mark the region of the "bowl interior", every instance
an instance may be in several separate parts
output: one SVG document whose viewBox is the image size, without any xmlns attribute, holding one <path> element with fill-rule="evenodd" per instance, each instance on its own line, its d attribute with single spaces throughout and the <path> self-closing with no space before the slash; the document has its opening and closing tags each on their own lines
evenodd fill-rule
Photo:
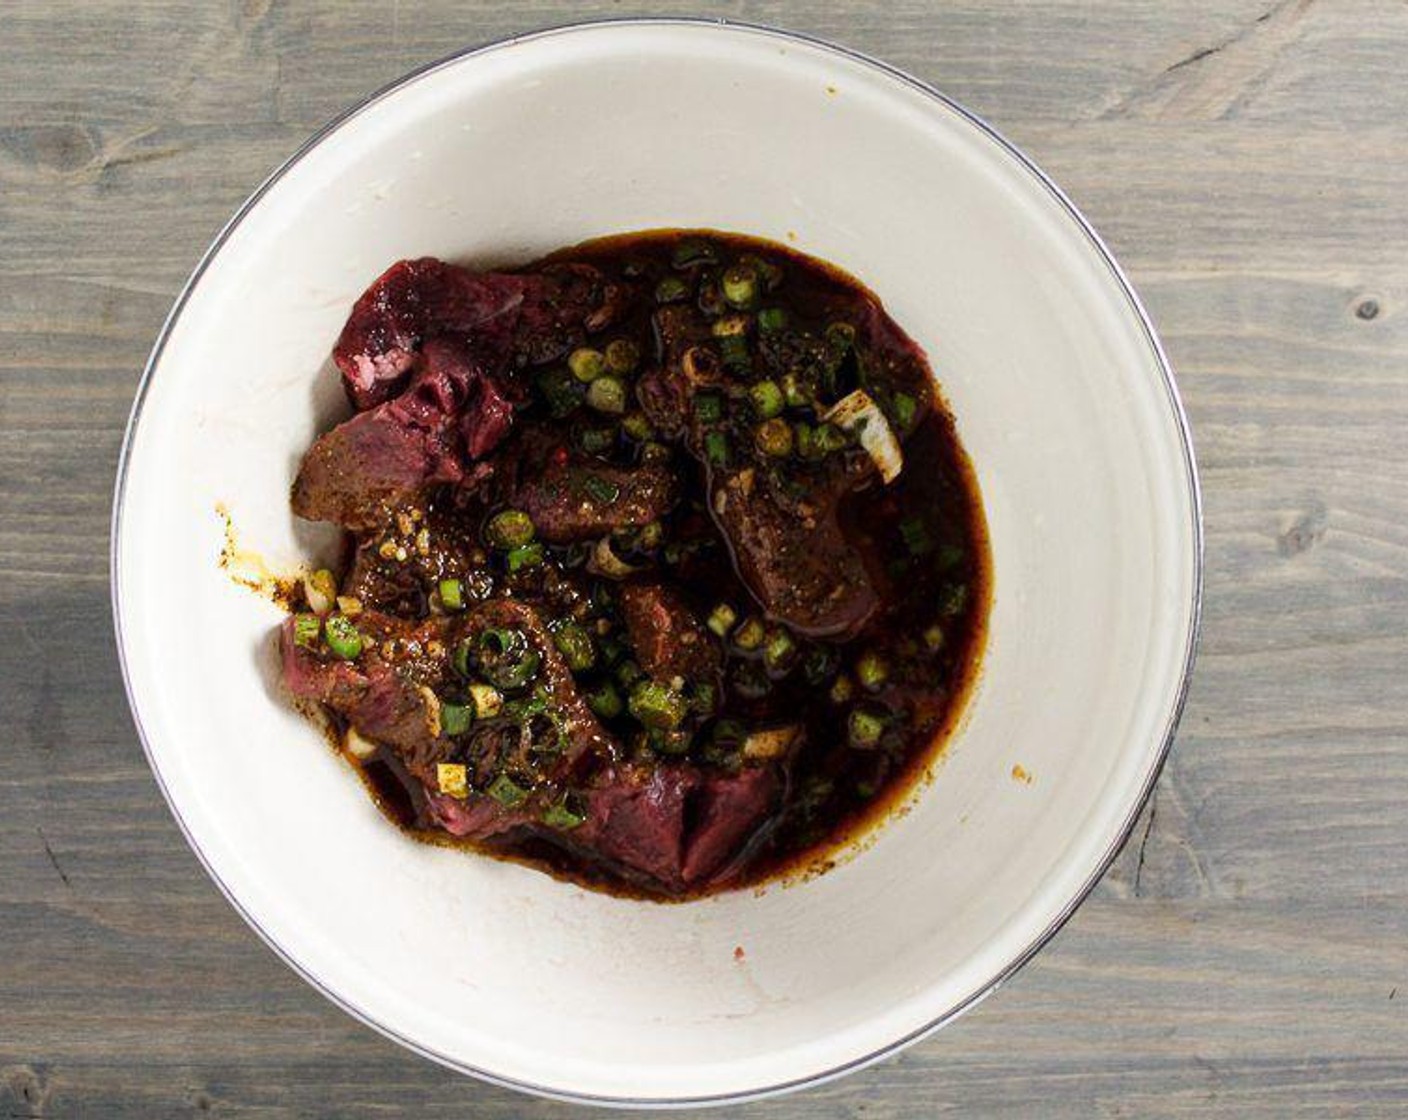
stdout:
<svg viewBox="0 0 1408 1120">
<path fill-rule="evenodd" d="M 1177 707 L 1196 614 L 1197 522 L 1190 462 L 1157 348 L 1112 266 L 1061 200 L 1009 150 L 960 112 L 873 64 L 773 33 L 703 24 L 639 23 L 552 32 L 464 57 L 418 77 L 344 121 L 277 178 L 228 233 L 173 322 L 140 401 L 118 505 L 115 588 L 129 688 L 155 771 L 195 847 L 243 913 L 302 972 L 345 1006 L 409 1045 L 457 1066 L 549 1093 L 653 1101 L 747 1094 L 832 1073 L 880 1052 L 972 1001 L 1026 954 L 1083 892 L 1121 837 L 1154 772 Z M 226 506 L 241 544 L 284 572 L 331 542 L 288 512 L 287 489 L 302 449 L 344 406 L 325 359 L 352 299 L 393 259 L 426 254 L 479 263 L 515 262 L 599 234 L 672 225 L 709 226 L 775 238 L 842 265 L 871 286 L 931 357 L 979 476 L 991 533 L 995 591 L 984 673 L 965 722 L 929 786 L 856 857 L 812 881 L 671 907 L 594 895 L 526 869 L 411 843 L 380 818 L 351 773 L 277 693 L 273 606 L 234 584 L 218 565 Z"/>
</svg>

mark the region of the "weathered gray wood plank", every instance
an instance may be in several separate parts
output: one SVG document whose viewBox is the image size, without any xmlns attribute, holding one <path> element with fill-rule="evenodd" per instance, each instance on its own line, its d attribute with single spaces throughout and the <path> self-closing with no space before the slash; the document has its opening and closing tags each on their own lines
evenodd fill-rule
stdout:
<svg viewBox="0 0 1408 1120">
<path fill-rule="evenodd" d="M 1103 7 L 1074 1 L 806 4 L 739 0 L 707 9 L 845 40 L 930 79 L 992 120 L 1052 172 L 1100 228 L 1139 284 L 1178 368 L 1197 436 L 1207 503 L 1208 567 L 1205 645 L 1182 732 L 1151 808 L 1090 902 L 1036 962 L 972 1015 L 898 1059 L 814 1093 L 740 1109 L 745 1116 L 890 1119 L 946 1114 L 1026 1117 L 1405 1116 L 1408 1103 L 1408 439 L 1408 6 L 1393 0 L 1142 0 Z M 472 42 L 580 16 L 643 10 L 631 4 L 174 3 L 8 2 L 0 10 L 0 638 L 0 1116 L 139 1118 L 160 1116 L 561 1118 L 578 1112 L 466 1082 L 407 1055 L 323 1002 L 262 947 L 203 876 L 160 801 L 125 712 L 107 609 L 106 544 L 111 475 L 139 367 L 175 291 L 229 211 L 321 121 L 404 70 Z M 699 5 L 669 0 L 651 10 L 687 12 Z"/>
</svg>

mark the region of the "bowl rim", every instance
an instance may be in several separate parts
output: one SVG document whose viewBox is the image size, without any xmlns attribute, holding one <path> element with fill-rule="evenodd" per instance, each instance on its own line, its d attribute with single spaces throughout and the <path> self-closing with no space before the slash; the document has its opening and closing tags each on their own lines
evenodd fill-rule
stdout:
<svg viewBox="0 0 1408 1120">
<path fill-rule="evenodd" d="M 504 1088 L 566 1103 L 636 1109 L 675 1109 L 745 1103 L 820 1085 L 874 1064 L 926 1038 L 983 1001 L 1016 974 L 1055 936 L 1090 894 L 1128 840 L 1151 795 L 1169 755 L 1186 702 L 1201 632 L 1205 558 L 1202 496 L 1189 421 L 1170 362 L 1145 307 L 1108 246 L 1063 190 L 1025 153 L 982 118 L 925 81 L 860 50 L 818 36 L 760 23 L 721 17 L 677 16 L 627 16 L 573 21 L 506 36 L 461 49 L 413 69 L 347 107 L 316 130 L 257 186 L 216 234 L 181 289 L 159 331 L 142 372 L 126 425 L 115 475 L 109 547 L 109 579 L 116 646 L 128 706 L 149 767 L 182 834 L 204 870 L 237 913 L 280 960 L 335 1006 L 396 1044 L 446 1068 Z M 312 975 L 265 931 L 218 874 L 196 842 L 158 767 L 134 694 L 123 625 L 121 542 L 127 480 L 136 432 L 154 376 L 179 317 L 212 262 L 244 219 L 288 172 L 353 119 L 412 84 L 470 58 L 553 37 L 606 29 L 644 27 L 739 31 L 806 46 L 871 69 L 918 92 L 962 118 L 992 141 L 1038 182 L 1082 232 L 1112 276 L 1136 318 L 1157 365 L 1179 440 L 1190 505 L 1193 558 L 1191 608 L 1178 687 L 1166 717 L 1162 739 L 1129 812 L 1097 866 L 1048 925 L 993 977 L 926 1024 L 866 1054 L 817 1073 L 742 1091 L 679 1097 L 635 1097 L 579 1093 L 496 1074 L 437 1051 L 382 1024 Z"/>
</svg>

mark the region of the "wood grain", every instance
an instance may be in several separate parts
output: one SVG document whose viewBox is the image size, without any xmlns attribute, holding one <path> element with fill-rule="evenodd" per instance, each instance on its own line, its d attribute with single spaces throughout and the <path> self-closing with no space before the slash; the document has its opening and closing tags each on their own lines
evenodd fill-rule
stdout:
<svg viewBox="0 0 1408 1120">
<path fill-rule="evenodd" d="M 969 1017 L 897 1059 L 818 1091 L 738 1110 L 757 1118 L 1367 1116 L 1408 1115 L 1408 438 L 1408 6 L 1396 0 L 1161 0 L 814 4 L 738 1 L 706 10 L 838 38 L 928 78 L 993 121 L 1055 175 L 1111 243 L 1145 297 L 1178 369 L 1197 439 L 1207 506 L 1208 560 L 1205 641 L 1182 732 L 1151 807 L 1095 895 L 1037 961 Z M 0 714 L 0 1117 L 565 1117 L 578 1111 L 467 1082 L 408 1055 L 326 1004 L 264 949 L 204 877 L 160 801 L 125 711 L 108 613 L 106 544 L 112 474 L 137 374 L 174 293 L 230 210 L 320 122 L 404 70 L 469 43 L 590 14 L 630 15 L 630 4 L 125 3 L 9 1 L 0 5 Z M 666 1 L 651 10 L 686 12 L 701 5 Z"/>
</svg>

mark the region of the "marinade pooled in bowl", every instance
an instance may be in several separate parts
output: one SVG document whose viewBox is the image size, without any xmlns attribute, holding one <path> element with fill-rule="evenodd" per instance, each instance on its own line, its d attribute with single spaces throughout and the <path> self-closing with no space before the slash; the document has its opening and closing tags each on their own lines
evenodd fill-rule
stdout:
<svg viewBox="0 0 1408 1120">
<path fill-rule="evenodd" d="M 292 487 L 293 512 L 346 530 L 344 565 L 310 575 L 280 637 L 284 681 L 295 697 L 322 706 L 385 813 L 415 836 L 519 859 L 594 887 L 656 897 L 693 897 L 811 864 L 895 805 L 941 746 L 975 677 L 988 607 L 989 567 L 983 515 L 972 472 L 923 354 L 864 287 L 831 265 L 767 241 L 709 231 L 654 231 L 590 241 L 517 271 L 476 272 L 429 258 L 395 263 L 356 303 L 333 353 L 355 415 L 315 440 Z"/>
</svg>

